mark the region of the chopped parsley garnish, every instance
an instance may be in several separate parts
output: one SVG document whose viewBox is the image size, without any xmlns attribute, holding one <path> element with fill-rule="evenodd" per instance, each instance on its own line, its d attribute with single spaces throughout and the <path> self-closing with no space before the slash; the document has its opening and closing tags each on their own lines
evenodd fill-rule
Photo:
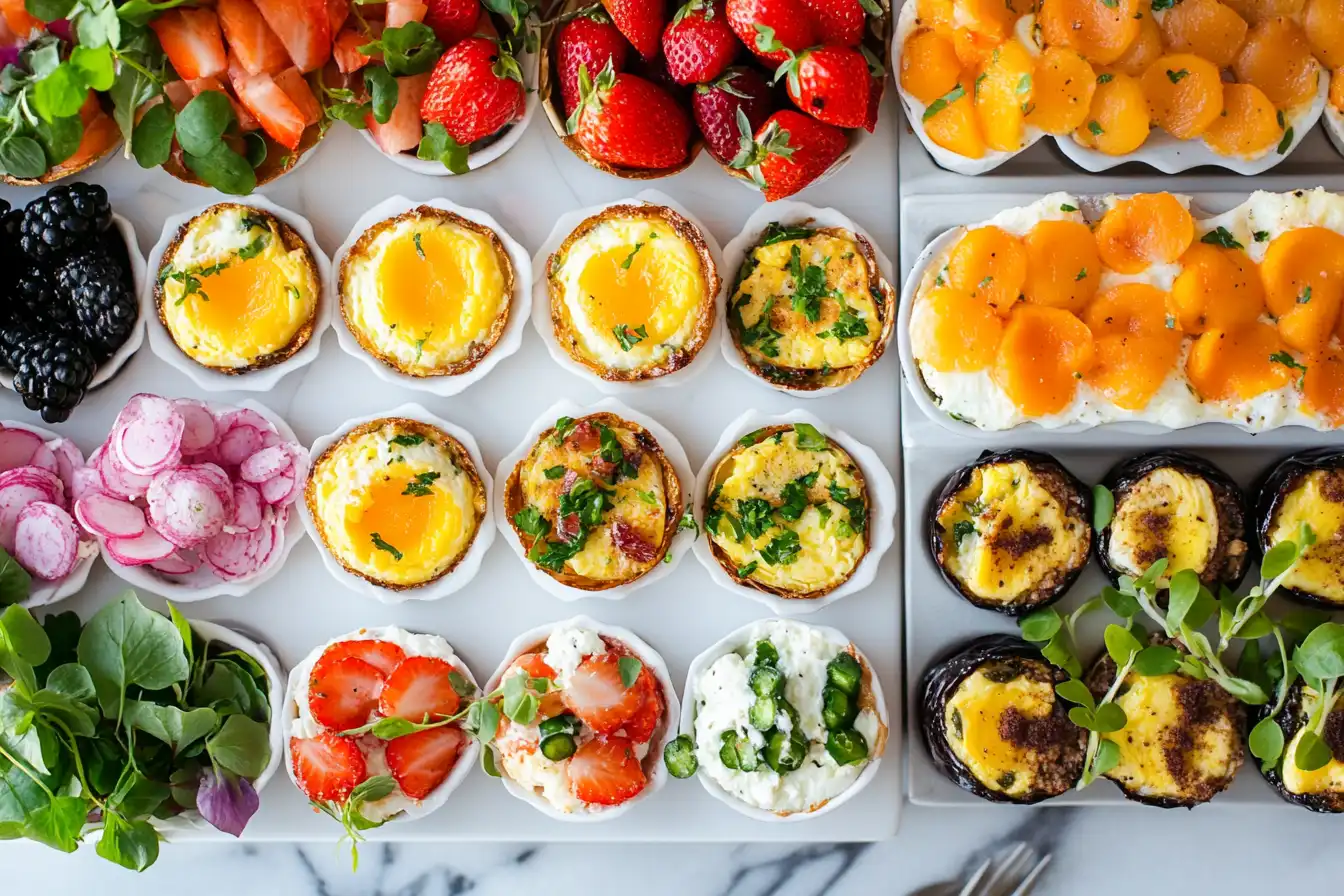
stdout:
<svg viewBox="0 0 1344 896">
<path fill-rule="evenodd" d="M 567 416 L 563 416 L 557 419 L 555 426 L 555 438 L 556 444 L 561 444 L 564 440 L 574 429 L 576 425 L 574 418 Z"/>
<path fill-rule="evenodd" d="M 642 325 L 633 328 L 626 324 L 620 324 L 613 327 L 613 333 L 622 350 L 628 352 L 637 344 L 648 338 L 646 327 Z"/>
<path fill-rule="evenodd" d="M 809 322 L 817 322 L 820 318 L 823 298 L 827 295 L 825 268 L 830 259 L 825 259 L 821 265 L 803 264 L 799 246 L 792 246 L 787 269 L 793 281 L 792 307 L 794 311 L 804 315 Z"/>
<path fill-rule="evenodd" d="M 782 335 L 770 325 L 770 315 L 777 298 L 772 296 L 766 300 L 757 322 L 749 327 L 745 326 L 741 320 L 740 309 L 750 301 L 750 297 L 745 297 L 736 304 L 734 310 L 737 315 L 741 335 L 740 340 L 744 346 L 755 346 L 765 357 L 774 358 L 779 354 L 778 341 Z"/>
<path fill-rule="evenodd" d="M 432 330 L 426 332 L 424 336 L 414 342 L 416 350 L 415 363 L 419 363 L 422 357 L 425 343 L 432 334 Z"/>
<path fill-rule="evenodd" d="M 617 470 L 628 478 L 635 478 L 638 474 L 637 468 L 626 459 L 624 448 L 615 434 L 609 427 L 599 424 L 598 428 L 600 440 L 600 455 L 602 459 L 609 463 L 617 466 Z M 616 477 L 613 473 L 613 482 Z"/>
<path fill-rule="evenodd" d="M 199 295 L 203 301 L 209 301 L 209 296 L 202 287 L 202 280 L 219 273 L 229 267 L 230 263 L 226 261 L 206 266 L 194 266 L 181 271 L 167 271 L 161 278 L 161 283 L 171 279 L 182 284 L 184 288 L 183 294 L 174 302 L 175 306 L 183 304 L 187 299 L 194 295 Z"/>
<path fill-rule="evenodd" d="M 395 547 L 383 540 L 376 531 L 371 534 L 371 540 L 375 548 L 390 553 L 395 561 L 401 561 L 404 555 Z"/>
<path fill-rule="evenodd" d="M 766 429 L 760 429 L 749 433 L 739 439 L 739 445 L 746 447 L 750 447 L 763 440 L 766 436 Z"/>
<path fill-rule="evenodd" d="M 529 504 L 516 513 L 513 518 L 514 524 L 525 534 L 535 537 L 542 537 L 548 534 L 552 528 L 549 521 L 544 518 L 538 508 Z"/>
<path fill-rule="evenodd" d="M 418 474 L 410 480 L 402 494 L 417 497 L 428 496 L 432 493 L 432 483 L 441 477 L 441 473 L 433 471 L 427 471 Z"/>
<path fill-rule="evenodd" d="M 248 260 L 255 257 L 263 252 L 269 244 L 270 238 L 270 233 L 266 232 L 258 235 L 254 238 L 237 253 L 240 260 Z"/>
<path fill-rule="evenodd" d="M 636 489 L 636 494 L 642 502 L 652 506 L 656 506 L 658 502 L 656 496 L 652 490 L 640 490 Z"/>
<path fill-rule="evenodd" d="M 847 304 L 842 304 L 840 313 L 836 321 L 829 330 L 819 331 L 816 335 L 821 338 L 832 337 L 840 341 L 858 338 L 868 335 L 869 331 L 867 323 Z"/>
<path fill-rule="evenodd" d="M 1023 74 L 1019 80 L 1015 89 L 1016 95 L 1024 95 L 1031 91 L 1032 83 L 1032 78 L 1031 74 Z"/>
<path fill-rule="evenodd" d="M 814 425 L 807 423 L 796 423 L 792 426 L 797 437 L 797 445 L 800 450 L 819 451 L 827 450 L 829 446 L 827 438 Z"/>
<path fill-rule="evenodd" d="M 796 531 L 787 530 L 777 536 L 764 548 L 760 552 L 761 559 L 771 566 L 787 565 L 793 562 L 801 551 L 801 541 Z"/>
<path fill-rule="evenodd" d="M 1086 267 L 1083 267 L 1075 277 L 1075 281 L 1081 281 L 1087 278 L 1088 274 L 1088 271 Z"/>
<path fill-rule="evenodd" d="M 786 484 L 781 492 L 782 504 L 776 511 L 782 519 L 790 521 L 798 521 L 808 504 L 808 490 L 815 484 L 818 477 L 818 471 L 813 471 Z"/>
<path fill-rule="evenodd" d="M 1299 295 L 1296 300 L 1296 304 L 1306 304 L 1310 302 L 1312 298 L 1312 287 L 1308 284 Z"/>
<path fill-rule="evenodd" d="M 975 524 L 968 520 L 963 520 L 955 523 L 953 527 L 953 535 L 957 549 L 959 549 L 963 540 L 977 532 Z"/>
<path fill-rule="evenodd" d="M 748 577 L 757 570 L 759 565 L 757 561 L 752 561 L 744 566 L 738 567 L 736 572 L 739 578 L 746 578 Z"/>
<path fill-rule="evenodd" d="M 1236 240 L 1227 228 L 1220 226 L 1201 237 L 1201 243 L 1212 245 L 1227 249 L 1244 249 L 1243 244 Z"/>
<path fill-rule="evenodd" d="M 623 261 L 621 265 L 622 269 L 628 270 L 631 266 L 636 255 L 645 244 L 642 242 L 636 242 L 633 248 L 627 257 Z"/>
<path fill-rule="evenodd" d="M 851 533 L 864 532 L 866 520 L 866 506 L 861 496 L 851 494 L 849 490 L 832 482 L 828 487 L 828 491 L 831 498 L 845 508 L 848 514 L 848 522 Z"/>
<path fill-rule="evenodd" d="M 813 232 L 809 227 L 783 225 L 777 222 L 770 222 L 763 231 L 759 245 L 763 247 L 786 241 L 800 239 L 808 239 Z"/>
<path fill-rule="evenodd" d="M 563 478 L 566 472 L 566 468 L 562 465 L 555 465 L 545 470 L 544 473 L 545 478 L 549 480 L 554 480 Z"/>
<path fill-rule="evenodd" d="M 1177 84 L 1185 78 L 1189 76 L 1189 72 L 1187 69 L 1171 70 L 1169 68 L 1166 72 L 1167 77 L 1173 84 Z"/>
<path fill-rule="evenodd" d="M 944 110 L 953 103 L 965 97 L 966 92 L 961 84 L 957 84 L 952 90 L 937 99 L 927 107 L 922 116 L 922 121 L 926 122 Z"/>
<path fill-rule="evenodd" d="M 743 530 L 748 535 L 753 538 L 759 537 L 774 526 L 771 516 L 773 509 L 767 500 L 760 498 L 738 499 L 737 508 Z"/>
<path fill-rule="evenodd" d="M 1087 126 L 1090 133 L 1095 136 L 1101 136 L 1106 132 L 1096 120 L 1091 120 Z"/>
<path fill-rule="evenodd" d="M 700 527 L 694 516 L 690 505 L 686 505 L 678 523 L 677 531 L 686 530 L 692 530 L 694 534 L 693 538 L 698 536 L 700 532 Z"/>
<path fill-rule="evenodd" d="M 1099 85 L 1106 84 L 1113 80 L 1113 74 L 1109 73 L 1104 73 L 1097 76 L 1096 83 Z"/>
<path fill-rule="evenodd" d="M 1276 150 L 1277 154 L 1284 155 L 1291 149 L 1295 136 L 1293 127 L 1288 127 L 1285 131 L 1283 136 Z"/>
<path fill-rule="evenodd" d="M 1258 243 L 1267 241 L 1269 238 L 1269 231 L 1258 230 L 1253 233 L 1253 240 Z"/>
<path fill-rule="evenodd" d="M 390 439 L 390 444 L 405 447 L 413 447 L 424 443 L 426 440 L 424 436 L 419 434 L 407 434 L 403 433 L 397 435 Z"/>
<path fill-rule="evenodd" d="M 1079 211 L 1078 207 L 1069 204 L 1061 204 L 1059 208 L 1062 212 L 1071 213 Z"/>
<path fill-rule="evenodd" d="M 421 238 L 421 234 L 418 232 L 413 235 L 413 240 L 417 254 L 421 260 L 425 260 L 426 256 L 422 246 Z"/>
<path fill-rule="evenodd" d="M 559 516 L 563 517 L 573 513 L 578 515 L 581 526 L 581 535 L 586 536 L 582 529 L 591 529 L 601 524 L 603 514 L 614 506 L 611 500 L 611 492 L 602 488 L 590 479 L 579 479 L 569 492 L 560 496 L 559 507 Z"/>
<path fill-rule="evenodd" d="M 1297 383 L 1298 388 L 1302 388 L 1305 379 L 1305 375 L 1308 370 L 1307 366 L 1297 361 L 1286 351 L 1274 352 L 1268 357 L 1271 362 L 1280 364 L 1292 370 L 1300 370 L 1301 374 Z"/>
</svg>

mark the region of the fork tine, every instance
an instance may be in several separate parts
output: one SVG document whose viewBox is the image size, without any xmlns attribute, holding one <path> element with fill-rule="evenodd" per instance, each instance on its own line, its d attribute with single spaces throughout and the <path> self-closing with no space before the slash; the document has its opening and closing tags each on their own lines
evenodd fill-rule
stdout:
<svg viewBox="0 0 1344 896">
<path fill-rule="evenodd" d="M 966 883 L 958 893 L 958 896 L 973 896 L 977 891 L 977 887 L 979 883 L 989 870 L 993 861 L 993 856 L 986 858 L 970 876 Z"/>
<path fill-rule="evenodd" d="M 994 872 L 974 891 L 977 896 L 999 896 L 1002 892 L 1015 884 L 1022 872 L 1021 867 L 1034 861 L 1035 854 L 1032 850 L 1028 858 L 1029 845 L 1024 842 L 1019 842 L 995 864 Z"/>
<path fill-rule="evenodd" d="M 1027 896 L 1034 887 L 1037 880 L 1052 859 L 1051 853 L 1045 853 L 1023 879 L 1016 889 L 1008 896 Z"/>
</svg>

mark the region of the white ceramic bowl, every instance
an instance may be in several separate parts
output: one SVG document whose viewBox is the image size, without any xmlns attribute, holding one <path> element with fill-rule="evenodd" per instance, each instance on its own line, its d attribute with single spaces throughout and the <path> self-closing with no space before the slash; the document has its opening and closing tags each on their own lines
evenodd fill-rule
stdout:
<svg viewBox="0 0 1344 896">
<path fill-rule="evenodd" d="M 891 263 L 874 238 L 850 218 L 835 209 L 819 208 L 800 202 L 782 200 L 760 206 L 747 220 L 742 230 L 723 249 L 725 280 L 724 299 L 718 303 L 717 312 L 721 352 L 729 365 L 774 390 L 801 398 L 818 398 L 835 393 L 859 380 L 844 385 L 811 390 L 797 389 L 767 381 L 748 366 L 734 341 L 727 319 L 728 306 L 735 292 L 734 285 L 738 271 L 748 254 L 756 247 L 763 231 L 772 221 L 787 225 L 806 224 L 816 227 L 842 228 L 865 239 L 873 249 L 880 275 L 889 286 L 895 282 Z M 886 335 L 874 349 L 884 351 L 892 333 L 889 329 Z M 888 311 L 894 315 L 897 310 L 893 307 Z"/>
<path fill-rule="evenodd" d="M 667 550 L 668 562 L 661 562 L 632 582 L 598 591 L 589 591 L 565 585 L 553 578 L 526 557 L 527 551 L 512 526 L 505 507 L 505 484 L 515 468 L 527 455 L 545 430 L 555 425 L 555 421 L 562 416 L 577 418 L 600 412 L 609 412 L 642 426 L 653 435 L 679 478 L 687 506 L 692 504 L 691 494 L 694 488 L 694 476 L 684 449 L 674 435 L 659 423 L 610 397 L 585 408 L 567 399 L 550 406 L 533 424 L 522 442 L 500 462 L 495 472 L 496 492 L 494 502 L 495 521 L 503 537 L 524 565 L 533 583 L 564 602 L 585 599 L 621 600 L 637 590 L 670 575 L 686 552 L 685 545 L 695 537 L 689 530 L 677 529 Z"/>
<path fill-rule="evenodd" d="M 187 603 L 222 596 L 243 596 L 277 575 L 296 543 L 304 537 L 304 529 L 295 507 L 290 506 L 283 532 L 283 543 L 270 564 L 246 579 L 223 580 L 206 564 L 186 576 L 168 576 L 147 566 L 126 566 L 116 561 L 108 551 L 104 539 L 99 539 L 99 548 L 104 561 L 115 575 L 136 588 L 163 596 L 176 603 Z M 206 402 L 212 413 L 217 414 L 242 408 L 258 413 L 274 426 L 279 436 L 286 441 L 300 444 L 292 429 L 275 413 L 263 405 L 249 400 L 236 405 Z"/>
<path fill-rule="evenodd" d="M 709 347 L 714 343 L 718 309 L 723 305 L 727 279 L 721 250 L 712 232 L 703 222 L 665 194 L 655 190 L 643 190 L 631 199 L 623 199 L 570 212 L 558 218 L 547 239 L 532 259 L 533 283 L 532 322 L 553 360 L 563 369 L 587 381 L 606 394 L 634 392 L 651 387 L 668 387 L 684 385 L 705 370 L 713 360 Z M 640 203 L 667 207 L 680 214 L 699 230 L 722 282 L 719 291 L 715 296 L 716 314 L 705 343 L 695 357 L 685 367 L 662 376 L 630 382 L 614 382 L 602 379 L 570 357 L 557 340 L 551 315 L 551 300 L 547 284 L 546 272 L 550 256 L 557 251 L 569 234 L 587 219 L 612 206 Z"/>
<path fill-rule="evenodd" d="M 651 759 L 652 769 L 645 787 L 638 795 L 618 805 L 593 810 L 568 813 L 558 809 L 531 790 L 520 785 L 504 773 L 501 780 L 509 794 L 530 804 L 550 817 L 566 822 L 587 823 L 610 821 L 651 796 L 665 785 L 668 775 L 662 756 L 664 746 L 675 734 L 676 721 L 683 713 L 664 660 L 653 647 L 629 630 L 596 621 L 586 616 L 580 616 L 536 627 L 521 634 L 511 642 L 500 665 L 485 686 L 487 694 L 498 688 L 503 675 L 516 658 L 547 639 L 555 629 L 570 627 L 587 629 L 621 643 L 630 649 L 656 677 L 666 701 L 662 734 L 650 741 L 646 762 Z"/>
<path fill-rule="evenodd" d="M 695 775 L 711 796 L 747 817 L 766 823 L 796 823 L 816 818 L 835 810 L 861 792 L 873 779 L 882 760 L 882 753 L 870 758 L 858 777 L 843 791 L 815 810 L 784 815 L 749 805 L 736 798 L 711 778 L 706 770 L 700 768 Z M 697 696 L 696 683 L 701 674 L 718 658 L 749 646 L 754 627 L 771 620 L 759 620 L 733 631 L 693 659 L 689 667 L 681 705 L 680 730 L 693 738 Z M 871 672 L 871 687 L 881 723 L 888 729 L 888 739 L 901 736 L 899 730 L 892 729 L 887 705 L 880 682 L 870 660 L 854 645 L 855 650 L 862 662 Z M 852 644 L 848 637 L 836 629 L 807 623 L 809 627 L 822 632 L 828 640 L 840 644 Z"/>
<path fill-rule="evenodd" d="M 335 301 L 327 286 L 331 279 L 331 263 L 317 240 L 311 224 L 303 216 L 279 206 L 262 195 L 254 194 L 246 197 L 228 197 L 167 218 L 162 233 L 149 255 L 148 270 L 153 272 L 153 278 L 143 278 L 139 289 L 141 316 L 148 326 L 150 347 L 157 356 L 186 376 L 201 389 L 212 392 L 263 392 L 272 390 L 286 374 L 312 363 L 319 353 L 322 336 L 331 322 Z M 269 213 L 295 230 L 303 239 L 315 263 L 319 293 L 312 334 L 304 346 L 280 363 L 241 374 L 226 374 L 198 363 L 181 351 L 159 316 L 154 294 L 164 256 L 183 226 L 197 215 L 216 205 L 224 203 L 253 207 Z"/>
<path fill-rule="evenodd" d="M 1344 155 L 1344 112 L 1327 103 L 1323 116 L 1323 126 L 1330 141 L 1337 151 Z"/>
<path fill-rule="evenodd" d="M 763 427 L 782 424 L 809 423 L 834 440 L 851 456 L 862 472 L 869 496 L 868 550 L 848 580 L 824 596 L 808 600 L 783 598 L 736 582 L 715 559 L 708 534 L 694 541 L 693 550 L 715 584 L 729 591 L 760 603 L 782 617 L 808 614 L 869 586 L 874 580 L 882 557 L 895 541 L 895 520 L 898 497 L 894 480 L 876 452 L 844 432 L 829 426 L 813 415 L 797 410 L 777 415 L 768 415 L 756 410 L 749 410 L 731 422 L 707 458 L 696 479 L 693 498 L 694 508 L 703 529 L 703 509 L 715 468 L 723 456 L 747 434 Z"/>
<path fill-rule="evenodd" d="M 457 394 L 484 377 L 502 361 L 517 352 L 521 345 L 525 323 L 531 313 L 532 293 L 532 273 L 531 260 L 526 251 L 493 217 L 482 211 L 457 205 L 446 199 L 435 199 L 419 202 L 400 196 L 394 196 L 380 203 L 358 219 L 347 238 L 334 255 L 326 288 L 338 344 L 348 354 L 359 359 L 382 381 L 408 389 L 445 397 Z M 506 326 L 498 342 L 470 371 L 459 375 L 418 377 L 404 374 L 365 351 L 349 328 L 340 308 L 342 301 L 339 285 L 341 267 L 347 255 L 366 230 L 377 224 L 421 206 L 426 206 L 450 212 L 488 228 L 499 237 L 513 266 L 514 280 Z"/>
<path fill-rule="evenodd" d="M 495 538 L 493 484 L 474 437 L 467 431 L 432 414 L 419 404 L 407 403 L 385 412 L 346 420 L 334 431 L 317 438 L 310 449 L 309 478 L 317 460 L 325 450 L 356 426 L 382 418 L 401 417 L 417 420 L 444 430 L 465 448 L 485 489 L 485 510 L 475 537 L 455 569 L 438 579 L 418 587 L 398 591 L 378 586 L 349 572 L 333 557 L 323 541 L 305 500 L 306 489 L 300 493 L 296 506 L 302 525 L 319 550 L 324 567 L 333 578 L 350 590 L 385 604 L 435 600 L 451 594 L 466 586 L 476 575 L 483 559 Z"/>
<path fill-rule="evenodd" d="M 410 633 L 395 626 L 384 626 L 357 630 L 335 637 L 311 651 L 290 673 L 281 711 L 276 714 L 280 719 L 280 730 L 287 774 L 302 795 L 302 791 L 294 772 L 292 762 L 288 761 L 288 737 L 301 712 L 298 702 L 300 693 L 306 693 L 313 666 L 327 648 L 339 642 L 349 640 L 387 640 Z M 410 821 L 426 816 L 441 807 L 472 771 L 479 758 L 479 743 L 469 736 L 466 745 L 446 779 L 425 798 L 405 808 L 402 812 L 387 819 L 388 824 Z M 465 662 L 457 656 L 448 642 L 440 636 L 430 635 L 447 654 L 444 658 L 473 685 L 477 685 L 477 679 Z"/>
</svg>

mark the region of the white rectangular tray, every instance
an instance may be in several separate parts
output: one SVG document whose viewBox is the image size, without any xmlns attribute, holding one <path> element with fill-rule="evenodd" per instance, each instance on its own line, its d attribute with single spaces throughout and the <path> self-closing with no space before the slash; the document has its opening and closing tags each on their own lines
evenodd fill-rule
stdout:
<svg viewBox="0 0 1344 896">
<path fill-rule="evenodd" d="M 474 582 L 443 601 L 385 606 L 346 590 L 325 572 L 313 543 L 298 544 L 279 575 L 249 595 L 185 605 L 187 616 L 229 622 L 270 644 L 286 667 L 297 663 L 314 645 L 359 626 L 391 624 L 445 635 L 481 681 L 488 677 L 517 632 L 582 613 L 634 630 L 663 654 L 680 693 L 690 659 L 730 630 L 767 614 L 759 605 L 718 589 L 693 556 L 684 557 L 671 576 L 623 601 L 562 602 L 538 589 L 503 539 L 497 539 Z M 645 185 L 600 174 L 572 156 L 539 120 L 506 157 L 466 177 L 438 179 L 411 174 L 390 164 L 349 128 L 337 128 L 301 170 L 264 190 L 269 199 L 309 217 L 323 249 L 332 253 L 364 210 L 396 193 L 419 199 L 443 197 L 490 213 L 532 253 L 565 211 L 637 194 Z M 894 721 L 885 759 L 870 787 L 843 808 L 816 820 L 793 824 L 763 824 L 746 818 L 710 797 L 696 780 L 675 781 L 613 824 L 585 825 L 559 823 L 507 794 L 501 784 L 478 771 L 434 815 L 370 832 L 374 840 L 501 840 L 864 841 L 892 836 L 898 825 L 902 760 L 899 721 Z M 564 396 L 587 405 L 602 398 L 592 385 L 557 368 L 529 323 L 521 351 L 457 397 L 443 399 L 382 383 L 326 333 L 318 360 L 264 394 L 216 393 L 218 401 L 254 397 L 283 416 L 306 445 L 349 418 L 416 401 L 475 435 L 490 471 L 521 440 L 539 413 Z M 899 474 L 897 407 L 899 374 L 894 348 L 862 380 L 841 394 L 809 402 L 788 398 L 728 367 L 716 341 L 703 350 L 715 356 L 710 370 L 683 388 L 647 390 L 620 400 L 661 422 L 679 438 L 697 469 L 727 424 L 749 407 L 777 414 L 800 406 L 874 448 L 894 474 Z M 873 661 L 888 696 L 890 718 L 901 719 L 899 550 L 892 550 L 871 587 L 807 618 L 849 633 Z M 855 164 L 800 199 L 843 209 L 890 251 L 895 244 L 894 107 Z M 142 249 L 155 244 L 165 216 L 220 198 L 118 158 L 90 174 L 110 191 L 115 208 L 135 224 Z M 140 390 L 172 395 L 204 395 L 145 346 L 110 384 L 90 395 L 61 430 L 87 452 L 101 441 L 126 398 Z M 655 185 L 700 217 L 722 244 L 729 241 L 761 201 L 759 194 L 733 182 L 704 154 L 689 171 Z M 313 810 L 282 773 L 262 792 L 262 807 L 244 834 L 249 840 L 336 841 L 340 825 Z M 125 586 L 99 562 L 84 593 L 53 608 L 89 614 Z M 0 418 L 36 420 L 8 390 L 0 393 Z M 37 192 L 0 188 L 0 196 L 23 203 Z"/>
</svg>

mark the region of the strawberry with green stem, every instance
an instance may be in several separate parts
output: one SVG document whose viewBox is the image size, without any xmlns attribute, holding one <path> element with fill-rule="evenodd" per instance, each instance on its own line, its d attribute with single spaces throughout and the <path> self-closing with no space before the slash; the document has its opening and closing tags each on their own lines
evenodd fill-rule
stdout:
<svg viewBox="0 0 1344 896">
<path fill-rule="evenodd" d="M 685 85 L 712 81 L 721 75 L 733 62 L 739 50 L 739 44 L 733 31 L 727 22 L 724 5 L 708 0 L 689 0 L 676 14 L 662 34 L 663 55 L 668 73 L 679 84 Z"/>
<path fill-rule="evenodd" d="M 575 17 L 561 25 L 556 35 L 557 68 L 565 117 L 572 115 L 581 98 L 579 69 L 586 66 L 588 72 L 600 72 L 609 65 L 618 73 L 626 69 L 629 45 L 605 13 L 598 9 Z"/>
<path fill-rule="evenodd" d="M 732 67 L 714 81 L 697 85 L 692 96 L 692 107 L 696 123 L 705 140 L 709 152 L 723 164 L 727 164 L 737 155 L 744 135 L 753 135 L 767 120 L 774 108 L 774 99 L 770 86 L 763 75 L 756 69 L 747 67 Z M 748 126 L 745 131 L 740 130 L 737 115 L 739 109 L 744 113 Z"/>
<path fill-rule="evenodd" d="M 664 0 L 602 0 L 602 4 L 609 14 L 614 25 L 644 59 L 653 60 L 658 54 L 665 18 Z"/>
<path fill-rule="evenodd" d="M 689 153 L 691 126 L 689 116 L 670 94 L 656 85 L 636 75 L 617 73 L 609 63 L 593 81 L 585 67 L 580 68 L 580 102 L 567 122 L 567 130 L 594 158 L 612 165 L 642 169 L 660 169 L 683 164 Z"/>
<path fill-rule="evenodd" d="M 820 121 L 843 128 L 863 127 L 868 119 L 870 92 L 873 83 L 868 60 L 863 53 L 850 47 L 835 45 L 815 47 L 796 55 L 775 40 L 767 44 L 770 51 L 786 53 L 786 60 L 777 70 L 774 81 L 785 79 L 789 96 L 799 108 Z"/>
<path fill-rule="evenodd" d="M 727 0 L 726 11 L 729 24 L 740 40 L 757 56 L 779 66 L 788 58 L 782 51 L 769 49 L 776 41 L 785 48 L 795 53 L 818 43 L 817 32 L 801 0 Z"/>
<path fill-rule="evenodd" d="M 775 113 L 749 138 L 750 124 L 741 108 L 737 110 L 738 129 L 743 135 L 740 151 L 730 164 L 734 168 L 745 171 L 762 190 L 768 202 L 797 193 L 820 177 L 841 157 L 848 145 L 848 138 L 844 131 L 792 110 L 782 110 Z"/>
</svg>

